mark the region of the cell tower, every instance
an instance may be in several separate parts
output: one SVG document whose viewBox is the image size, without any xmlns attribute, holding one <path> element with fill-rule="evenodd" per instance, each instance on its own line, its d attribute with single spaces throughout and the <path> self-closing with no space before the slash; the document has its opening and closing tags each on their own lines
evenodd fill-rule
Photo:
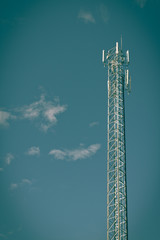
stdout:
<svg viewBox="0 0 160 240">
<path fill-rule="evenodd" d="M 108 59 L 108 123 L 107 127 L 108 132 L 107 135 L 108 139 L 107 164 L 107 240 L 128 240 L 127 208 L 127 192 L 126 169 L 126 158 L 125 135 L 125 116 L 124 93 L 125 88 L 129 93 L 131 90 L 131 78 L 129 78 L 129 72 L 128 68 L 129 60 L 129 51 L 127 50 L 125 56 L 122 51 L 122 41 L 121 44 L 121 49 L 118 45 L 118 42 L 116 42 L 116 46 L 109 50 L 106 55 L 105 50 L 102 51 L 102 61 L 105 67 Z"/>
</svg>

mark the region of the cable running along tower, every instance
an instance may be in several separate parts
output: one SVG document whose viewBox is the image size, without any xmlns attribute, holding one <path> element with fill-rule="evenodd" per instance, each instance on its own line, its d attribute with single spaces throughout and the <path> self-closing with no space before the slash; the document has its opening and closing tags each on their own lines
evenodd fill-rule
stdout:
<svg viewBox="0 0 160 240">
<path fill-rule="evenodd" d="M 106 67 L 108 61 L 108 122 L 107 129 L 108 131 L 107 136 L 108 140 L 107 159 L 107 240 L 128 240 L 127 212 L 127 193 L 126 170 L 126 158 L 125 135 L 125 116 L 124 93 L 125 88 L 129 93 L 131 89 L 131 78 L 129 78 L 129 72 L 128 68 L 129 60 L 129 51 L 127 50 L 125 56 L 122 51 L 122 43 L 121 48 L 118 46 L 118 42 L 116 42 L 116 46 L 109 50 L 106 54 L 104 49 L 102 52 L 102 61 Z"/>
</svg>

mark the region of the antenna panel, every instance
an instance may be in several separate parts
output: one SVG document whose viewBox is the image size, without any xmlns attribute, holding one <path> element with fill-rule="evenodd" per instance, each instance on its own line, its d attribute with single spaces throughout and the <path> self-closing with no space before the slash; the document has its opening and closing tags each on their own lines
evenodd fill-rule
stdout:
<svg viewBox="0 0 160 240">
<path fill-rule="evenodd" d="M 128 65 L 129 62 L 129 50 L 127 50 L 126 53 L 126 59 Z"/>
<path fill-rule="evenodd" d="M 105 50 L 102 50 L 102 63 L 106 62 L 105 61 Z"/>
<path fill-rule="evenodd" d="M 128 85 L 129 75 L 129 70 L 127 68 L 125 71 L 125 88 L 128 89 Z"/>
<path fill-rule="evenodd" d="M 116 54 L 118 54 L 118 42 L 116 42 Z"/>
</svg>

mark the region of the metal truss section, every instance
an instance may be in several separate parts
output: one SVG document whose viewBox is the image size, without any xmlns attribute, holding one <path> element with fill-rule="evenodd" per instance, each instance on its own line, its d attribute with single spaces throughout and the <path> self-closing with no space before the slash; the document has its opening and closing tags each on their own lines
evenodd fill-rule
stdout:
<svg viewBox="0 0 160 240">
<path fill-rule="evenodd" d="M 125 87 L 130 93 L 130 85 L 128 68 L 129 58 L 129 52 L 128 50 L 125 57 L 123 54 L 122 49 L 118 47 L 118 43 L 116 43 L 116 46 L 110 50 L 106 55 L 103 49 L 102 57 L 102 61 L 106 66 L 106 60 L 108 60 L 108 131 L 108 135 L 107 168 L 107 240 L 128 240 L 127 213 L 127 194 L 126 171 L 126 160 L 125 137 L 125 116 L 124 95 L 124 91 Z"/>
</svg>

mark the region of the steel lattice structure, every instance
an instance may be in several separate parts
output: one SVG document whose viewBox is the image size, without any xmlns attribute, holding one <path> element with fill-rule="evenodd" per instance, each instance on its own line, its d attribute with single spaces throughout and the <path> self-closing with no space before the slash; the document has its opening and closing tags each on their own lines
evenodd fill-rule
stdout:
<svg viewBox="0 0 160 240">
<path fill-rule="evenodd" d="M 125 135 L 125 116 L 124 93 L 125 87 L 130 92 L 131 81 L 131 77 L 129 80 L 129 73 L 128 69 L 129 59 L 129 51 L 126 52 L 126 56 L 123 55 L 122 49 L 118 47 L 118 41 L 115 47 L 109 50 L 107 55 L 103 49 L 102 56 L 102 60 L 105 66 L 108 59 L 108 126 L 107 124 L 108 130 L 107 137 L 108 137 L 107 166 L 107 240 L 128 240 L 127 213 L 127 192 L 126 169 L 126 158 Z"/>
</svg>

